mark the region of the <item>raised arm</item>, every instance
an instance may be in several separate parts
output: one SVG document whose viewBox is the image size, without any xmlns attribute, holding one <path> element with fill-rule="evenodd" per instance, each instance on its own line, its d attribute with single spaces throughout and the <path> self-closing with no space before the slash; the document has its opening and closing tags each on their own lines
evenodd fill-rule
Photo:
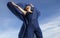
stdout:
<svg viewBox="0 0 60 38">
<path fill-rule="evenodd" d="M 24 10 L 19 6 L 13 2 L 11 2 L 14 6 L 18 8 L 25 16 L 27 12 Z"/>
<path fill-rule="evenodd" d="M 22 12 L 20 11 L 10 2 L 8 2 L 7 5 L 8 9 L 16 16 L 23 21 L 24 21 L 24 16 L 23 18 L 24 14 L 20 13 Z"/>
</svg>

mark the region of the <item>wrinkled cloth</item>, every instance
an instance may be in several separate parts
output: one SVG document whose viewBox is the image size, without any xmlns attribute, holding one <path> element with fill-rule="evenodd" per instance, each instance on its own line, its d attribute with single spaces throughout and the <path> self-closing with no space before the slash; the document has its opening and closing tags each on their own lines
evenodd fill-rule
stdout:
<svg viewBox="0 0 60 38">
<path fill-rule="evenodd" d="M 16 7 L 11 4 L 11 1 L 10 3 L 9 1 L 7 5 L 11 12 L 21 20 L 23 21 L 23 24 L 19 33 L 19 34 L 18 38 L 25 38 L 26 35 L 26 38 L 33 38 L 34 36 L 33 37 L 34 33 L 35 33 L 37 37 L 38 38 L 42 38 L 42 33 L 40 27 L 39 29 L 38 18 L 40 15 L 40 11 L 39 11 L 34 7 L 33 13 L 32 14 L 28 13 L 27 13 L 25 17 L 22 12 L 17 9 Z M 16 4 L 18 5 L 24 9 L 26 5 L 27 4 L 23 3 L 25 4 L 21 3 Z"/>
<path fill-rule="evenodd" d="M 19 11 L 14 5 L 13 6 L 11 2 L 9 2 L 8 1 L 7 6 L 11 12 L 21 20 L 23 21 L 23 23 L 21 29 L 19 33 L 18 38 L 25 38 L 25 30 L 27 23 L 27 21 L 25 17 L 22 13 L 23 12 Z M 24 5 L 21 3 L 16 4 L 18 5 L 23 8 L 24 8 Z"/>
<path fill-rule="evenodd" d="M 38 11 L 34 6 L 34 9 L 32 13 L 30 13 L 28 12 L 26 16 L 24 17 L 26 17 L 28 21 L 28 25 L 26 31 L 26 38 L 34 38 L 34 32 L 35 34 L 37 37 L 38 38 L 43 38 L 41 29 L 40 28 L 38 22 L 38 18 L 40 15 L 40 11 Z"/>
</svg>

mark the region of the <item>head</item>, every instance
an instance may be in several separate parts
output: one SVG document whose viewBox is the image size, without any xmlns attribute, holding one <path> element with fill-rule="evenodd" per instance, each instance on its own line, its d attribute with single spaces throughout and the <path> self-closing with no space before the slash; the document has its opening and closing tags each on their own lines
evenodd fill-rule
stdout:
<svg viewBox="0 0 60 38">
<path fill-rule="evenodd" d="M 25 10 L 27 11 L 31 10 L 32 11 L 34 10 L 31 8 L 35 7 L 31 4 L 27 4 L 29 5 L 26 5 Z"/>
</svg>

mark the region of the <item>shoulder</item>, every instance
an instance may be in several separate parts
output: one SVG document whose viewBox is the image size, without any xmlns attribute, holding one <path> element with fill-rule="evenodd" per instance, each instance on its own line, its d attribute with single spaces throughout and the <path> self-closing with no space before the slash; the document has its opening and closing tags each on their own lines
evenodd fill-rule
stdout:
<svg viewBox="0 0 60 38">
<path fill-rule="evenodd" d="M 40 10 L 35 7 L 34 6 L 34 10 L 33 11 L 37 13 L 40 13 Z"/>
</svg>

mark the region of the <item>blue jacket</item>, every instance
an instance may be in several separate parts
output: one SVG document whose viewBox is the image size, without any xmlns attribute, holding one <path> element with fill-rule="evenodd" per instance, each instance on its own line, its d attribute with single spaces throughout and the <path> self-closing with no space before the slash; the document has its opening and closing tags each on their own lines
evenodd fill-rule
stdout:
<svg viewBox="0 0 60 38">
<path fill-rule="evenodd" d="M 27 30 L 25 29 L 27 24 L 27 20 L 24 15 L 22 14 L 22 12 L 17 9 L 15 6 L 12 5 L 12 3 L 10 2 L 7 3 L 7 6 L 11 12 L 16 16 L 23 21 L 23 25 L 22 28 L 19 34 L 20 35 L 20 37 L 23 35 L 24 36 L 25 30 Z M 32 17 L 31 17 L 31 14 L 30 17 L 28 18 L 29 19 L 30 17 L 32 18 L 32 21 L 34 22 L 33 20 L 35 19 L 38 19 L 39 16 L 40 15 L 40 11 L 37 10 L 36 7 L 34 7 L 34 11 L 33 11 Z M 18 5 L 24 9 L 26 5 L 26 3 L 19 3 L 17 5 Z M 23 34 L 21 35 L 21 34 Z M 36 23 L 35 23 L 36 24 Z"/>
</svg>

